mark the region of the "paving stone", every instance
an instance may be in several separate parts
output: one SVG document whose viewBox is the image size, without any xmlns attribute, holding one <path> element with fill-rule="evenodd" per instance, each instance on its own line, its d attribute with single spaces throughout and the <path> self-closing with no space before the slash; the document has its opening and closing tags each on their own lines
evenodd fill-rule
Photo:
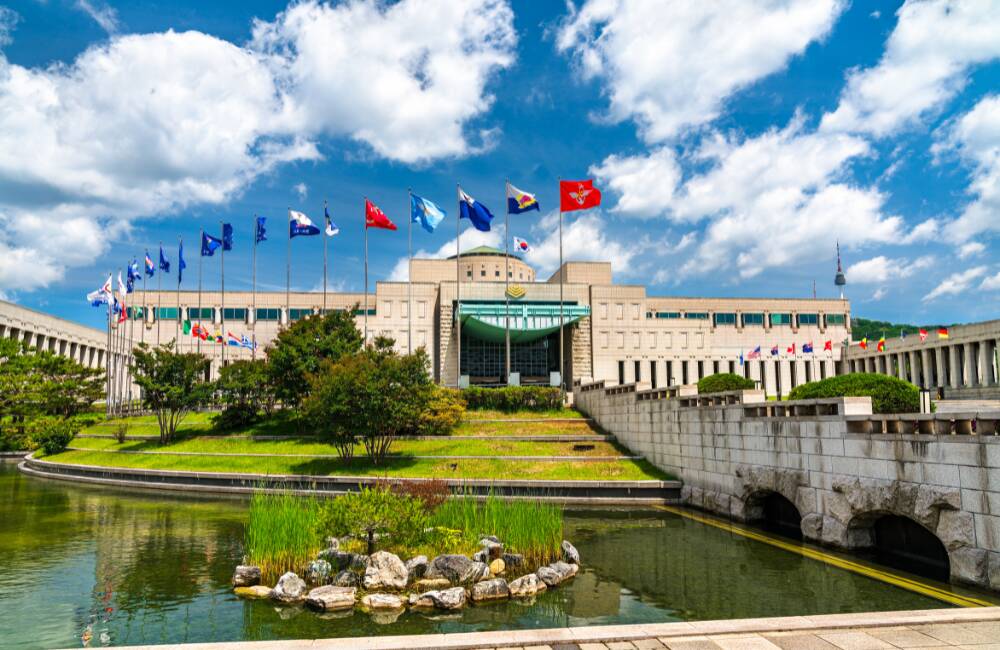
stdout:
<svg viewBox="0 0 1000 650">
<path fill-rule="evenodd" d="M 820 633 L 818 636 L 834 645 L 842 650 L 878 650 L 887 649 L 892 650 L 893 646 L 888 643 L 861 631 L 848 631 L 844 632 L 828 632 Z"/>
<path fill-rule="evenodd" d="M 698 637 L 661 638 L 660 641 L 664 643 L 669 650 L 721 650 L 719 645 L 715 643 L 706 636 Z"/>
<path fill-rule="evenodd" d="M 775 645 L 784 650 L 838 650 L 836 646 L 811 633 L 805 634 L 798 632 L 792 633 L 768 634 L 764 636 Z"/>
<path fill-rule="evenodd" d="M 970 645 L 996 643 L 998 637 L 989 633 L 985 633 L 970 627 L 966 624 L 960 625 L 926 625 L 910 626 L 915 630 L 946 644 L 957 645 Z"/>
<path fill-rule="evenodd" d="M 663 650 L 666 646 L 656 639 L 643 639 L 641 640 L 637 640 L 632 642 L 635 647 L 639 650 Z"/>
<path fill-rule="evenodd" d="M 940 641 L 927 635 L 912 629 L 906 628 L 891 628 L 887 629 L 876 629 L 868 630 L 867 633 L 898 648 L 908 649 L 909 648 L 924 648 L 936 646 L 940 646 Z"/>
<path fill-rule="evenodd" d="M 602 643 L 580 643 L 579 646 L 580 650 L 607 650 L 607 646 Z"/>
<path fill-rule="evenodd" d="M 608 649 L 609 650 L 635 650 L 636 647 L 631 642 L 625 641 L 620 641 L 618 642 L 610 642 L 606 644 Z"/>
<path fill-rule="evenodd" d="M 533 645 L 529 646 L 524 646 L 522 650 L 552 650 L 551 646 L 547 645 Z"/>
<path fill-rule="evenodd" d="M 729 638 L 713 638 L 713 640 L 718 646 L 724 650 L 780 650 L 780 648 L 763 637 L 758 635 L 750 636 L 736 636 Z"/>
</svg>

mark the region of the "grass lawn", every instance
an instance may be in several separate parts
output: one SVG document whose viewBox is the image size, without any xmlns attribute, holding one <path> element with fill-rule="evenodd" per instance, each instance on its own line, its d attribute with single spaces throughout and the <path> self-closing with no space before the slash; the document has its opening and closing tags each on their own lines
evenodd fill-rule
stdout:
<svg viewBox="0 0 1000 650">
<path fill-rule="evenodd" d="M 555 410 L 538 412 L 534 411 L 521 411 L 509 412 L 487 409 L 466 410 L 465 420 L 509 419 L 581 419 L 585 417 L 581 412 L 569 408 Z"/>
<path fill-rule="evenodd" d="M 43 458 L 48 461 L 63 463 L 151 469 L 200 471 L 226 473 L 336 475 L 402 478 L 444 478 L 500 480 L 508 479 L 545 480 L 642 480 L 671 478 L 645 461 L 581 461 L 577 462 L 519 461 L 500 459 L 438 460 L 399 456 L 389 459 L 382 465 L 374 466 L 365 458 L 358 458 L 348 466 L 337 459 L 318 459 L 262 457 L 227 457 L 120 454 L 98 451 L 68 451 Z"/>
</svg>

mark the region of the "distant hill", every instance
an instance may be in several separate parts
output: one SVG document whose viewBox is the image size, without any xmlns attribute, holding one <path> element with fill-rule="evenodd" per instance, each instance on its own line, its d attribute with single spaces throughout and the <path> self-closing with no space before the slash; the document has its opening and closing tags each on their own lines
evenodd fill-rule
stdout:
<svg viewBox="0 0 1000 650">
<path fill-rule="evenodd" d="M 898 338 L 904 330 L 907 336 L 916 336 L 921 327 L 929 332 L 935 332 L 942 325 L 938 324 L 927 324 L 921 325 L 901 324 L 855 317 L 852 320 L 852 337 L 856 342 L 864 337 L 875 340 L 884 335 L 886 339 Z"/>
</svg>

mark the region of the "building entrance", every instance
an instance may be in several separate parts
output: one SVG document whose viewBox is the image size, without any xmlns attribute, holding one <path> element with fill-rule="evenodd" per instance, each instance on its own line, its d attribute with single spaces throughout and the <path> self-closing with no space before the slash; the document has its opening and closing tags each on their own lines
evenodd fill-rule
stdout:
<svg viewBox="0 0 1000 650">
<path fill-rule="evenodd" d="M 463 330 L 461 356 L 462 375 L 469 375 L 470 383 L 479 385 L 506 384 L 505 369 L 505 341 L 490 341 L 466 334 Z M 549 373 L 558 369 L 558 332 L 531 341 L 523 342 L 511 342 L 511 372 L 520 373 L 521 384 L 538 384 L 547 385 L 549 381 Z"/>
</svg>

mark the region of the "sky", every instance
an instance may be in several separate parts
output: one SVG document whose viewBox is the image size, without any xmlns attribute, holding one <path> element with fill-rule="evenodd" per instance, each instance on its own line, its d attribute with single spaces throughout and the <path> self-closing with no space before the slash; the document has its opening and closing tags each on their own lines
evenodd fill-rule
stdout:
<svg viewBox="0 0 1000 650">
<path fill-rule="evenodd" d="M 899 322 L 967 322 L 1000 317 L 1000 2 L 993 0 L 883 2 L 832 0 L 604 0 L 548 1 L 456 0 L 241 2 L 58 0 L 0 0 L 0 297 L 98 327 L 104 320 L 84 296 L 147 250 L 155 260 L 161 242 L 174 272 L 149 279 L 149 287 L 176 288 L 177 241 L 183 237 L 187 265 L 182 288 L 197 288 L 199 230 L 218 233 L 222 221 L 235 226 L 234 250 L 226 254 L 226 290 L 250 289 L 253 218 L 266 216 L 269 239 L 258 246 L 257 284 L 260 290 L 284 291 L 288 256 L 287 209 L 300 210 L 321 224 L 325 200 L 341 234 L 329 240 L 331 290 L 363 289 L 363 199 L 373 199 L 401 229 L 369 232 L 371 280 L 406 279 L 408 188 L 445 209 L 449 218 L 433 233 L 413 229 L 414 255 L 446 256 L 455 252 L 456 184 L 496 214 L 492 232 L 478 232 L 462 221 L 461 247 L 504 244 L 504 179 L 537 196 L 541 211 L 512 216 L 510 234 L 531 242 L 525 258 L 544 278 L 558 265 L 558 179 L 593 179 L 604 195 L 601 208 L 565 215 L 565 259 L 611 261 L 616 282 L 647 285 L 649 295 L 795 297 L 834 297 L 835 245 L 840 241 L 853 315 Z M 322 287 L 322 236 L 291 241 L 292 290 Z M 216 288 L 221 280 L 218 256 L 203 260 L 203 287 Z"/>
</svg>

